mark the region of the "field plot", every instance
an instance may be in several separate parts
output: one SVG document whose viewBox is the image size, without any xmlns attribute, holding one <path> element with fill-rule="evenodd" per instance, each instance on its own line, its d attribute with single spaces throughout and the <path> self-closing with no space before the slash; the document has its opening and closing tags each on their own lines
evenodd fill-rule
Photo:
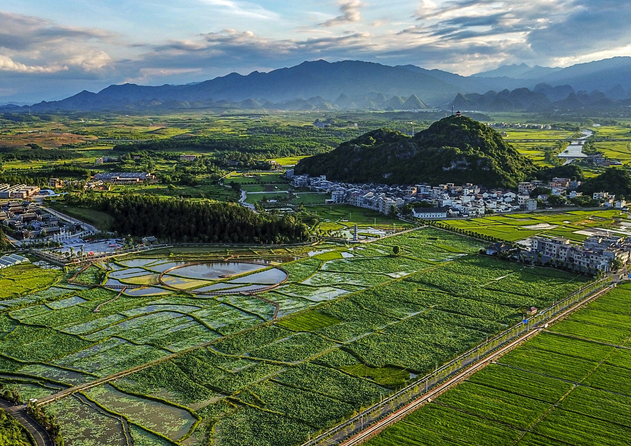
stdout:
<svg viewBox="0 0 631 446">
<path fill-rule="evenodd" d="M 36 392 L 42 385 L 73 386 L 158 360 L 151 366 L 50 405 L 60 417 L 69 444 L 115 444 L 126 435 L 138 444 L 231 445 L 295 445 L 338 422 L 519 320 L 526 305 L 543 308 L 584 285 L 585 277 L 510 263 L 478 255 L 482 243 L 434 229 L 426 228 L 350 249 L 326 246 L 313 257 L 285 263 L 280 270 L 267 263 L 215 262 L 191 265 L 168 258 L 122 260 L 108 267 L 110 284 L 135 281 L 143 287 L 129 289 L 119 296 L 120 290 L 67 288 L 62 284 L 37 293 L 20 295 L 1 303 L 0 318 L 0 374 L 19 379 L 27 392 Z M 260 295 L 231 294 L 214 296 L 200 293 L 199 289 L 228 290 L 266 286 L 287 278 L 285 284 Z M 515 405 L 524 402 L 505 389 L 490 389 L 483 400 L 489 413 L 498 394 Z M 164 277 L 180 291 L 141 282 L 167 271 Z M 540 399 L 518 420 L 525 424 L 540 412 Z M 611 367 L 623 369 L 626 357 L 612 358 Z M 563 355 L 562 347 L 546 344 L 550 355 Z M 589 360 L 573 358 L 590 366 L 600 360 L 593 351 Z M 401 255 L 393 255 L 394 245 L 403 247 Z M 544 404 L 554 393 L 542 391 Z M 502 427 L 500 436 L 513 431 Z"/>
<path fill-rule="evenodd" d="M 536 235 L 542 235 L 556 237 L 564 237 L 579 242 L 585 240 L 593 230 L 610 230 L 617 231 L 621 235 L 625 235 L 626 227 L 621 223 L 629 223 L 627 215 L 615 210 L 607 211 L 573 211 L 562 213 L 553 213 L 521 214 L 488 216 L 484 218 L 469 220 L 456 220 L 441 222 L 454 228 L 480 235 L 491 236 L 503 240 L 512 242 L 526 239 Z"/>
<path fill-rule="evenodd" d="M 455 444 L 502 445 L 627 445 L 631 436 L 631 362 L 631 355 L 625 344 L 631 337 L 631 326 L 627 319 L 631 314 L 631 284 L 626 283 L 528 342 L 472 376 L 468 380 L 442 395 L 367 443 L 374 446 L 399 444 L 408 445 Z"/>
<path fill-rule="evenodd" d="M 45 270 L 31 264 L 23 264 L 0 270 L 0 305 L 2 300 L 9 299 L 23 294 L 41 289 L 48 288 L 59 279 L 62 275 L 60 271 L 49 269 Z"/>
</svg>

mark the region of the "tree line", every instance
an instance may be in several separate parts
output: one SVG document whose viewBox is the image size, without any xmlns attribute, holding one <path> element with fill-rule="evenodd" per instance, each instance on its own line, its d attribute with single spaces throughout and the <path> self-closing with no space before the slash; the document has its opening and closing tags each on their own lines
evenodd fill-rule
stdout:
<svg viewBox="0 0 631 446">
<path fill-rule="evenodd" d="M 300 219 L 290 215 L 281 216 L 263 213 L 258 214 L 240 206 L 228 203 L 174 199 L 168 199 L 145 195 L 129 194 L 118 196 L 109 196 L 102 194 L 84 194 L 80 196 L 66 196 L 66 204 L 100 210 L 114 217 L 113 229 L 122 235 L 141 236 L 153 236 L 168 242 L 235 243 L 272 244 L 299 242 L 307 239 L 309 235 L 308 228 Z"/>
</svg>

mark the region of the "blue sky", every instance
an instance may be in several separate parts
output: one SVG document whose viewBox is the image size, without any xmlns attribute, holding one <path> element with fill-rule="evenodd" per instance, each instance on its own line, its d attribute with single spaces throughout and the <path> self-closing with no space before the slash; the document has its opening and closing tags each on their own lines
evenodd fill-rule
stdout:
<svg viewBox="0 0 631 446">
<path fill-rule="evenodd" d="M 244 74 L 295 65 L 305 60 L 325 59 L 331 61 L 350 59 L 373 61 L 390 65 L 413 64 L 428 68 L 439 68 L 466 75 L 508 64 L 525 62 L 530 65 L 559 66 L 631 54 L 631 3 L 626 0 L 388 0 L 304 0 L 299 2 L 249 0 L 134 0 L 87 1 L 83 0 L 3 0 L 0 6 L 0 103 L 11 101 L 30 102 L 62 98 L 83 90 L 98 91 L 110 84 L 128 82 L 150 85 L 197 82 L 235 71 Z"/>
</svg>

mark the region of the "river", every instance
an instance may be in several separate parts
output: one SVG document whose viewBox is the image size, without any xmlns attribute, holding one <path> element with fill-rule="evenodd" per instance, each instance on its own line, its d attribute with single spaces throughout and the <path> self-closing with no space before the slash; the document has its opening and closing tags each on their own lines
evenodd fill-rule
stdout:
<svg viewBox="0 0 631 446">
<path fill-rule="evenodd" d="M 589 157 L 582 152 L 584 142 L 593 135 L 593 132 L 589 130 L 584 130 L 581 132 L 583 136 L 571 142 L 569 146 L 561 153 L 557 156 L 565 161 L 564 165 L 570 164 L 572 162 L 577 159 L 584 159 Z"/>
</svg>

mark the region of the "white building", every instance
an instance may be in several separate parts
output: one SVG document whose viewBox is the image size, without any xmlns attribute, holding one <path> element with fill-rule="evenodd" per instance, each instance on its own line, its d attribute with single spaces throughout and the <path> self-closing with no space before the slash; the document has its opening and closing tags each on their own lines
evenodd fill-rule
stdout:
<svg viewBox="0 0 631 446">
<path fill-rule="evenodd" d="M 444 208 L 414 208 L 412 214 L 415 218 L 426 219 L 442 219 L 447 217 L 447 210 Z"/>
</svg>

